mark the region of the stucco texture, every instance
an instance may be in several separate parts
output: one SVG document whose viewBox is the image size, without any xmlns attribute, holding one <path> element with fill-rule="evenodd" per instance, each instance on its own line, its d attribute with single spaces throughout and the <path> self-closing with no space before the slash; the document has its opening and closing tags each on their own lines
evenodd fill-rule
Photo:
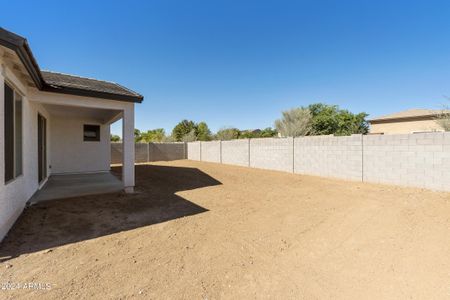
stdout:
<svg viewBox="0 0 450 300">
<path fill-rule="evenodd" d="M 51 136 L 51 167 L 53 175 L 54 174 L 92 172 L 107 171 L 110 169 L 110 126 L 100 124 L 97 120 L 77 118 L 66 118 L 52 117 L 50 128 Z M 83 124 L 100 125 L 100 141 L 83 141 Z"/>
<path fill-rule="evenodd" d="M 424 132 L 443 131 L 443 128 L 434 120 L 421 120 L 419 121 L 396 121 L 383 123 L 373 124 L 370 125 L 370 132 L 376 134 L 376 133 L 391 134 L 408 134 L 416 132 Z"/>
</svg>

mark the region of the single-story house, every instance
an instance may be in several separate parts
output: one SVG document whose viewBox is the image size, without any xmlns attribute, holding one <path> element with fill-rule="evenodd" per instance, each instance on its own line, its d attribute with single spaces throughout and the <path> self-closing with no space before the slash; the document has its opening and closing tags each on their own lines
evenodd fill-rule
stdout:
<svg viewBox="0 0 450 300">
<path fill-rule="evenodd" d="M 92 188 L 97 177 L 105 182 L 98 182 L 99 186 L 111 180 L 117 180 L 126 192 L 132 192 L 135 184 L 134 155 L 134 105 L 143 101 L 143 96 L 116 83 L 45 71 L 40 69 L 25 38 L 0 28 L 0 240 L 4 237 L 22 211 L 29 200 L 41 192 L 54 176 L 69 176 L 64 179 L 75 177 L 74 181 L 66 180 L 56 180 L 52 185 L 65 184 L 62 189 L 76 191 L 83 188 L 74 184 L 82 182 Z M 121 181 L 110 174 L 110 124 L 122 118 L 123 138 L 123 165 Z M 104 176 L 96 177 L 92 174 L 107 174 L 115 179 Z M 83 175 L 89 176 L 83 181 Z"/>
<path fill-rule="evenodd" d="M 411 109 L 374 118 L 369 121 L 371 134 L 404 134 L 428 132 L 444 131 L 441 125 L 437 122 L 438 116 L 442 114 L 444 110 L 418 109 Z"/>
</svg>

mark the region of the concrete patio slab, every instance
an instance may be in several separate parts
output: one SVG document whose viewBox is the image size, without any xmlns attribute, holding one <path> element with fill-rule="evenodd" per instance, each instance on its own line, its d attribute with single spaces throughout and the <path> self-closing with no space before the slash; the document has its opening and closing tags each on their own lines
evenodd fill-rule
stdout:
<svg viewBox="0 0 450 300">
<path fill-rule="evenodd" d="M 123 184 L 119 179 L 109 172 L 104 172 L 100 173 L 82 174 L 58 175 L 54 175 L 49 177 L 48 181 L 41 190 L 38 191 L 29 201 L 29 203 L 33 203 L 50 200 L 69 198 L 89 195 L 109 193 L 119 191 L 123 189 Z"/>
</svg>

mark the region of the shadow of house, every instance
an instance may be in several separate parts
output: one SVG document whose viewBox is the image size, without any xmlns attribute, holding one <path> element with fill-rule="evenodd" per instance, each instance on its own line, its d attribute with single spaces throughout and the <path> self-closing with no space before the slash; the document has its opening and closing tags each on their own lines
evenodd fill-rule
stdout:
<svg viewBox="0 0 450 300">
<path fill-rule="evenodd" d="M 218 185 L 222 184 L 210 176 L 195 168 L 175 167 L 152 165 L 138 165 L 136 169 L 136 194 L 115 193 L 41 202 L 26 209 L 9 233 L 0 246 L 0 261 L 5 261 L 18 256 L 68 244 L 121 232 L 176 219 L 181 217 L 190 216 L 208 211 L 208 210 L 174 194 L 177 192 Z M 112 169 L 113 173 L 121 174 L 121 167 Z"/>
</svg>

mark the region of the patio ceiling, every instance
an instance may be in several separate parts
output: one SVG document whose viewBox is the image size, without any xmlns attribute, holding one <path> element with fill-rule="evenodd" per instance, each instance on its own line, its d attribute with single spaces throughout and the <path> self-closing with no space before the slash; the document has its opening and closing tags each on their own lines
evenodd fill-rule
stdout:
<svg viewBox="0 0 450 300">
<path fill-rule="evenodd" d="M 121 114 L 121 110 L 106 109 L 92 108 L 72 106 L 61 105 L 47 104 L 43 104 L 43 105 L 50 115 L 67 118 L 83 118 L 92 119 L 104 124 L 112 122 L 112 120 L 116 120 L 119 115 Z"/>
</svg>

